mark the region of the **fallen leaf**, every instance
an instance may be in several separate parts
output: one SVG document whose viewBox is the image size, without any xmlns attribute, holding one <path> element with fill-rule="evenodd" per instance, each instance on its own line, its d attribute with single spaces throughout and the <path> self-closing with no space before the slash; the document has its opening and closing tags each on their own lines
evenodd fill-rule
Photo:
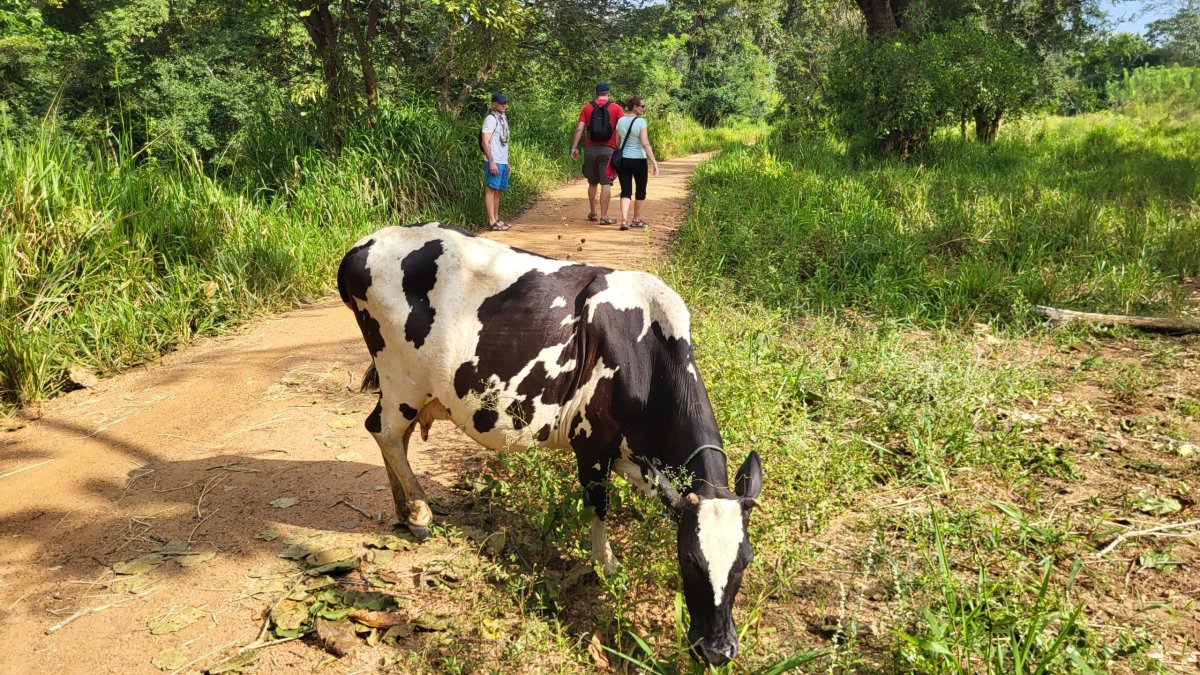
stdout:
<svg viewBox="0 0 1200 675">
<path fill-rule="evenodd" d="M 350 446 L 350 442 L 343 439 L 329 439 L 324 442 L 324 444 L 327 448 L 334 449 L 344 449 Z"/>
<path fill-rule="evenodd" d="M 1177 500 L 1170 497 L 1150 497 L 1140 500 L 1135 506 L 1136 509 L 1144 513 L 1155 515 L 1166 515 L 1176 513 L 1182 510 L 1182 504 Z"/>
<path fill-rule="evenodd" d="M 256 661 L 260 655 L 257 650 L 250 650 L 238 654 L 212 667 L 207 670 L 208 675 L 220 675 L 228 672 L 241 671 Z"/>
<path fill-rule="evenodd" d="M 210 551 L 192 555 L 181 556 L 178 560 L 181 567 L 188 568 L 193 567 L 212 560 L 216 557 L 216 553 Z"/>
<path fill-rule="evenodd" d="M 603 637 L 601 631 L 597 630 L 593 632 L 588 644 L 587 650 L 597 668 L 602 671 L 609 671 L 611 666 L 603 646 Z"/>
<path fill-rule="evenodd" d="M 299 503 L 298 499 L 291 497 L 285 497 L 276 499 L 270 502 L 270 505 L 276 508 L 288 508 Z"/>
<path fill-rule="evenodd" d="M 278 538 L 281 535 L 276 531 L 272 529 L 266 529 L 255 534 L 254 537 L 256 539 L 270 542 Z"/>
<path fill-rule="evenodd" d="M 317 636 L 323 648 L 330 653 L 340 657 L 348 655 L 357 644 L 353 624 L 348 621 L 327 621 L 318 617 L 315 623 Z"/>
<path fill-rule="evenodd" d="M 151 660 L 152 665 L 162 670 L 173 671 L 182 668 L 189 660 L 188 656 L 189 652 L 187 646 L 179 646 L 177 647 L 165 649 L 157 653 Z"/>
<path fill-rule="evenodd" d="M 380 549 L 386 549 L 394 551 L 407 551 L 414 550 L 419 546 L 416 543 L 398 536 L 389 534 L 384 534 L 366 539 L 363 543 L 367 548 Z"/>
<path fill-rule="evenodd" d="M 183 606 L 172 610 L 148 620 L 148 625 L 153 635 L 162 635 L 172 633 L 187 627 L 206 615 L 204 611 L 188 606 Z"/>
<path fill-rule="evenodd" d="M 356 452 L 349 451 L 351 452 L 338 453 L 335 457 L 338 461 L 345 462 L 352 462 L 360 460 L 360 455 Z"/>
<path fill-rule="evenodd" d="M 305 603 L 288 599 L 284 599 L 270 611 L 270 618 L 276 630 L 293 631 L 299 629 L 309 617 L 309 609 Z"/>
<path fill-rule="evenodd" d="M 396 554 L 394 550 L 383 549 L 381 550 L 368 550 L 366 557 L 367 561 L 376 564 L 386 564 L 391 563 L 394 559 Z"/>
<path fill-rule="evenodd" d="M 389 628 L 410 623 L 411 619 L 407 614 L 395 611 L 374 611 L 362 609 L 355 609 L 348 614 L 350 618 L 361 624 L 375 628 Z"/>
<path fill-rule="evenodd" d="M 351 428 L 357 425 L 357 421 L 346 416 L 339 416 L 327 422 L 327 426 L 333 429 L 346 429 Z"/>
<path fill-rule="evenodd" d="M 503 531 L 498 531 L 487 536 L 483 542 L 482 549 L 484 553 L 495 556 L 503 552 L 506 542 L 506 533 Z"/>
<path fill-rule="evenodd" d="M 413 625 L 418 629 L 431 632 L 440 632 L 449 630 L 453 625 L 450 617 L 438 616 L 426 613 L 425 612 L 412 621 Z"/>
<path fill-rule="evenodd" d="M 117 563 L 112 566 L 112 570 L 117 574 L 134 575 L 148 574 L 163 564 L 167 558 L 163 555 L 158 553 L 153 553 L 140 556 L 131 560 Z"/>
<path fill-rule="evenodd" d="M 352 549 L 345 547 L 337 547 L 313 552 L 306 556 L 305 561 L 310 567 L 316 567 L 348 559 L 355 555 Z"/>
<path fill-rule="evenodd" d="M 186 552 L 189 547 L 189 542 L 182 540 L 170 540 L 154 549 L 154 552 L 168 554 L 177 554 Z"/>
<path fill-rule="evenodd" d="M 356 556 L 343 560 L 334 562 L 310 569 L 306 573 L 313 576 L 325 574 L 341 572 L 347 572 L 356 569 L 361 565 L 361 560 Z"/>
</svg>

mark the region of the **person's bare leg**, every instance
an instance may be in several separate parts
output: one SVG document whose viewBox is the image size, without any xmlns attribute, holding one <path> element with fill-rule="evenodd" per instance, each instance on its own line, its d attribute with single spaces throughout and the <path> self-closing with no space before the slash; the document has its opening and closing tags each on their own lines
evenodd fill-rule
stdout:
<svg viewBox="0 0 1200 675">
<path fill-rule="evenodd" d="M 588 187 L 589 213 L 594 214 L 598 213 L 596 206 L 598 184 L 589 184 Z"/>
<path fill-rule="evenodd" d="M 494 224 L 498 217 L 497 200 L 494 198 L 497 191 L 490 187 L 485 187 L 484 194 L 488 225 Z"/>
<path fill-rule="evenodd" d="M 633 208 L 633 221 L 641 221 L 640 213 L 642 204 L 645 200 L 638 199 L 634 201 Z"/>
<path fill-rule="evenodd" d="M 599 212 L 601 217 L 607 217 L 611 198 L 611 185 L 601 185 L 600 194 L 600 210 Z"/>
<path fill-rule="evenodd" d="M 623 223 L 629 222 L 629 216 L 630 198 L 622 197 L 620 201 L 621 203 L 621 218 Z M 637 211 L 635 206 L 634 216 L 636 220 L 637 215 Z"/>
</svg>

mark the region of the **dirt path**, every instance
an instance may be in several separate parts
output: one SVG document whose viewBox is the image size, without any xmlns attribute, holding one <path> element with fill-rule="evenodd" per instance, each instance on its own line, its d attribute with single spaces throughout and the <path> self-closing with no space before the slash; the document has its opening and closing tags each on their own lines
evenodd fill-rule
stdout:
<svg viewBox="0 0 1200 675">
<path fill-rule="evenodd" d="M 345 543 L 387 530 L 392 507 L 378 450 L 360 425 L 374 398 L 355 392 L 367 355 L 350 314 L 337 300 L 330 299 L 258 322 L 230 336 L 210 339 L 47 404 L 42 418 L 0 434 L 0 673 L 157 672 L 152 657 L 168 672 L 194 660 L 184 671 L 200 670 L 259 637 L 262 613 L 289 584 L 296 567 L 278 557 L 288 536 L 323 534 Z M 577 182 L 549 194 L 513 221 L 513 231 L 491 235 L 498 240 L 551 256 L 625 268 L 650 268 L 685 215 L 688 177 L 705 155 L 662 162 L 663 175 L 650 181 L 646 214 L 653 228 L 639 233 L 586 222 L 586 188 Z M 452 484 L 481 462 L 480 448 L 448 425 L 440 425 L 428 445 L 415 439 L 414 467 L 433 497 L 453 507 Z M 269 672 L 311 672 L 326 654 L 305 640 L 263 649 Z M 361 645 L 353 655 L 324 667 L 322 672 L 339 673 L 378 668 L 380 653 Z M 443 551 L 435 544 L 400 554 L 390 566 L 402 576 Z M 151 634 L 158 618 L 191 618 L 181 629 Z M 117 574 L 111 566 L 160 551 L 139 561 L 143 574 Z M 420 608 L 422 583 L 418 578 L 399 590 Z"/>
</svg>

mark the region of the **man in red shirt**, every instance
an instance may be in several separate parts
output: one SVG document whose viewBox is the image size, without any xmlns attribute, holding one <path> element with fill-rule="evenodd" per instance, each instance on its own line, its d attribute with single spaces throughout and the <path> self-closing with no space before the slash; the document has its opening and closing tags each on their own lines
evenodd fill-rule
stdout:
<svg viewBox="0 0 1200 675">
<path fill-rule="evenodd" d="M 569 154 L 573 161 L 578 159 L 580 138 L 584 138 L 584 152 L 583 173 L 588 181 L 589 212 L 587 218 L 590 222 L 598 220 L 603 224 L 615 224 L 616 220 L 608 217 L 612 180 L 606 177 L 606 167 L 610 156 L 615 149 L 617 136 L 615 132 L 616 123 L 624 114 L 622 108 L 610 98 L 610 86 L 602 81 L 595 86 L 595 100 L 582 106 Z M 600 191 L 599 211 L 597 207 L 597 186 Z"/>
</svg>

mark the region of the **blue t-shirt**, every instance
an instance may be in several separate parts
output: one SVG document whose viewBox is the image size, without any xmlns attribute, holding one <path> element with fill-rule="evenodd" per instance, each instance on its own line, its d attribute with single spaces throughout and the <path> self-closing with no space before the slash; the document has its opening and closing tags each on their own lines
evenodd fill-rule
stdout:
<svg viewBox="0 0 1200 675">
<path fill-rule="evenodd" d="M 624 145 L 622 157 L 634 159 L 646 159 L 647 155 L 640 141 L 640 131 L 648 126 L 644 117 L 626 116 L 617 121 L 616 130 L 619 140 L 617 147 L 621 147 L 627 133 L 631 133 L 628 143 Z"/>
</svg>

